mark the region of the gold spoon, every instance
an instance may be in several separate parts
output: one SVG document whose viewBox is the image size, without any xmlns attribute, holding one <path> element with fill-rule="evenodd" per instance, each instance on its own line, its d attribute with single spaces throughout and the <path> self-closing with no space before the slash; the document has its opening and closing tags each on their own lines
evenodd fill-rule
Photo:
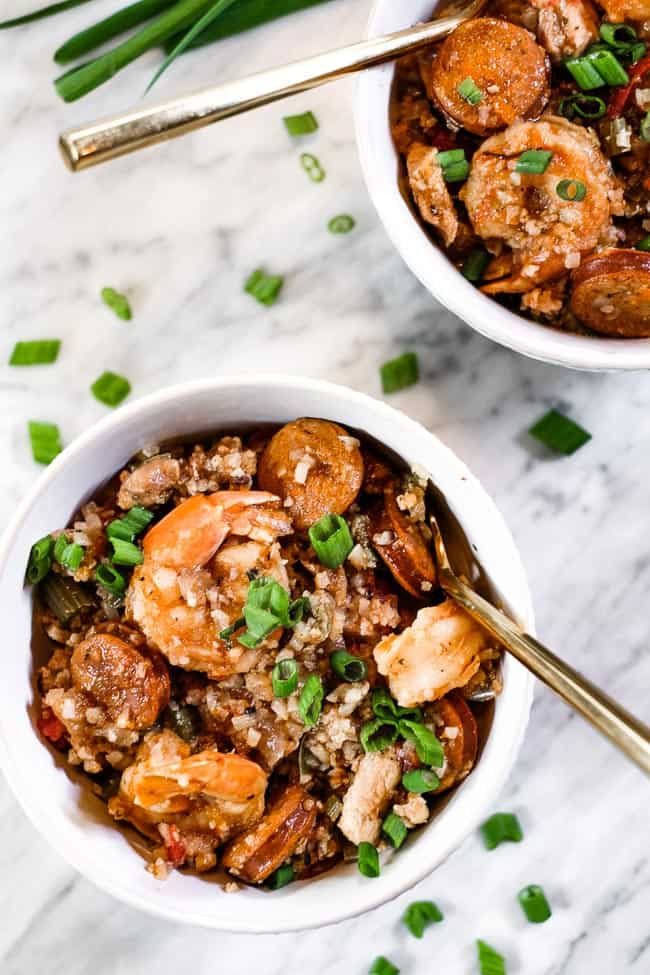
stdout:
<svg viewBox="0 0 650 975">
<path fill-rule="evenodd" d="M 499 644 L 578 712 L 646 773 L 650 775 L 650 729 L 566 663 L 557 657 L 456 576 L 451 566 L 437 521 L 432 515 L 430 519 L 438 570 L 438 580 L 442 589 L 466 610 L 469 614 L 498 640 Z"/>
<path fill-rule="evenodd" d="M 425 47 L 447 35 L 463 21 L 479 14 L 488 0 L 458 0 L 455 4 L 445 8 L 445 16 L 427 23 L 327 52 L 175 99 L 152 107 L 136 110 L 63 133 L 59 141 L 64 160 L 70 169 L 77 171 L 187 133 L 213 123 L 321 85 L 366 68 L 380 64 Z"/>
</svg>

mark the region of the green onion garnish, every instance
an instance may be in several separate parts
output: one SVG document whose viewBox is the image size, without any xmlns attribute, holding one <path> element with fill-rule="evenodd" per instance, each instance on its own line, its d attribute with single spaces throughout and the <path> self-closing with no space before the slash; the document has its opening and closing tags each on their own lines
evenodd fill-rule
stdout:
<svg viewBox="0 0 650 975">
<path fill-rule="evenodd" d="M 65 534 L 61 534 L 57 539 L 54 545 L 53 555 L 55 560 L 63 566 L 70 569 L 74 572 L 78 569 L 83 559 L 84 554 L 84 550 L 82 546 L 76 543 L 69 542 Z"/>
<path fill-rule="evenodd" d="M 0 29 L 4 29 L 22 25 L 47 17 L 51 16 L 88 2 L 90 0 L 59 0 L 59 2 L 54 3 L 25 14 L 0 23 Z"/>
<path fill-rule="evenodd" d="M 102 563 L 97 568 L 95 572 L 95 580 L 112 595 L 120 596 L 126 591 L 126 581 L 120 572 L 111 565 L 107 563 Z"/>
<path fill-rule="evenodd" d="M 470 253 L 463 263 L 462 270 L 463 276 L 472 283 L 481 283 L 484 273 L 491 259 L 490 254 L 482 248 L 475 248 Z"/>
<path fill-rule="evenodd" d="M 311 110 L 301 114 L 284 117 L 283 121 L 290 136 L 295 137 L 310 134 L 314 132 L 319 128 L 317 120 Z"/>
<path fill-rule="evenodd" d="M 433 732 L 423 724 L 406 719 L 401 719 L 398 726 L 399 733 L 406 739 L 414 742 L 417 755 L 423 764 L 437 768 L 443 768 L 445 760 L 443 747 Z"/>
<path fill-rule="evenodd" d="M 128 380 L 124 377 L 110 371 L 104 371 L 90 387 L 91 391 L 97 400 L 110 407 L 117 407 L 129 394 L 131 390 L 131 386 Z"/>
<path fill-rule="evenodd" d="M 545 172 L 553 155 L 552 151 L 544 150 L 527 150 L 520 155 L 515 166 L 515 171 L 519 173 L 539 175 Z"/>
<path fill-rule="evenodd" d="M 647 45 L 642 42 L 638 42 L 633 45 L 624 51 L 620 52 L 619 56 L 631 65 L 636 64 L 645 54 L 647 50 Z"/>
<path fill-rule="evenodd" d="M 443 179 L 447 182 L 457 182 L 465 180 L 469 172 L 469 164 L 465 157 L 465 149 L 454 149 L 452 150 L 447 150 L 437 153 L 437 160 L 442 170 Z"/>
<path fill-rule="evenodd" d="M 560 114 L 571 120 L 575 115 L 588 120 L 597 120 L 603 117 L 606 112 L 606 104 L 604 100 L 598 96 L 583 94 L 574 94 L 561 100 L 559 107 Z"/>
<path fill-rule="evenodd" d="M 354 543 L 347 522 L 339 514 L 326 514 L 309 528 L 308 533 L 311 544 L 320 562 L 330 569 L 336 568 L 343 563 L 352 550 Z"/>
<path fill-rule="evenodd" d="M 586 57 L 591 65 L 596 69 L 607 85 L 623 85 L 629 83 L 629 77 L 626 71 L 615 55 L 610 51 L 597 51 L 593 54 L 587 53 Z"/>
<path fill-rule="evenodd" d="M 237 641 L 250 648 L 254 648 L 275 630 L 280 627 L 290 628 L 300 621 L 308 604 L 306 599 L 302 598 L 290 602 L 289 593 L 277 582 L 271 578 L 259 577 L 250 583 L 247 594 L 247 600 L 243 610 L 243 616 L 247 627 L 246 632 L 239 636 Z"/>
<path fill-rule="evenodd" d="M 107 525 L 106 529 L 106 533 L 109 539 L 117 538 L 127 541 L 133 541 L 153 519 L 153 513 L 139 506 L 133 506 L 124 517 L 114 520 Z"/>
<path fill-rule="evenodd" d="M 36 421 L 28 421 L 28 429 L 31 445 L 33 458 L 36 462 L 47 465 L 62 451 L 59 427 L 55 424 Z"/>
<path fill-rule="evenodd" d="M 359 734 L 359 740 L 365 752 L 376 752 L 383 751 L 396 741 L 399 733 L 396 722 L 388 719 L 376 718 L 364 724 L 361 728 Z"/>
<path fill-rule="evenodd" d="M 274 695 L 278 698 L 283 698 L 287 697 L 296 690 L 298 683 L 298 667 L 296 661 L 291 658 L 285 658 L 274 665 L 272 672 L 272 683 Z"/>
<path fill-rule="evenodd" d="M 383 956 L 378 956 L 373 962 L 369 971 L 369 975 L 399 975 L 400 970 L 387 959 Z"/>
<path fill-rule="evenodd" d="M 396 813 L 391 812 L 384 821 L 381 828 L 383 833 L 388 837 L 395 849 L 399 849 L 408 835 L 408 828 L 403 821 Z"/>
<path fill-rule="evenodd" d="M 120 538 L 114 537 L 110 539 L 113 549 L 113 553 L 111 557 L 111 562 L 116 565 L 133 566 L 143 563 L 143 554 L 141 549 L 130 541 L 126 541 Z"/>
<path fill-rule="evenodd" d="M 361 842 L 358 847 L 358 868 L 360 873 L 366 877 L 375 878 L 380 875 L 380 868 L 378 852 L 374 845 L 367 842 Z"/>
<path fill-rule="evenodd" d="M 245 626 L 245 621 L 244 617 L 239 617 L 233 624 L 219 632 L 219 638 L 227 642 L 231 642 L 231 638 L 237 630 Z"/>
<path fill-rule="evenodd" d="M 333 651 L 330 657 L 330 663 L 335 673 L 344 680 L 348 682 L 356 682 L 364 680 L 367 675 L 367 666 L 364 660 L 351 654 L 344 650 Z"/>
<path fill-rule="evenodd" d="M 479 967 L 480 975 L 506 975 L 505 959 L 492 947 L 480 939 L 476 941 L 477 946 Z"/>
<path fill-rule="evenodd" d="M 641 138 L 646 142 L 650 142 L 650 111 L 648 111 L 642 120 L 640 124 L 640 130 L 639 130 Z"/>
<path fill-rule="evenodd" d="M 407 352 L 384 363 L 380 368 L 380 375 L 383 394 L 389 394 L 407 388 L 417 383 L 419 379 L 419 372 L 417 355 L 411 352 Z"/>
<path fill-rule="evenodd" d="M 562 179 L 556 186 L 557 195 L 563 200 L 571 202 L 579 202 L 583 200 L 586 194 L 586 187 L 583 181 L 571 179 Z"/>
<path fill-rule="evenodd" d="M 565 61 L 565 66 L 576 82 L 582 91 L 588 91 L 602 87 L 605 85 L 604 79 L 591 61 L 584 57 L 579 57 L 575 58 L 570 58 Z"/>
<path fill-rule="evenodd" d="M 399 706 L 393 699 L 385 688 L 379 688 L 373 691 L 372 698 L 372 709 L 376 717 L 395 721 L 399 718 L 406 718 L 421 723 L 423 719 L 421 709 L 417 707 L 408 708 Z"/>
<path fill-rule="evenodd" d="M 269 877 L 266 882 L 266 886 L 272 890 L 277 890 L 287 885 L 295 880 L 295 872 L 292 866 L 288 864 L 284 864 L 278 868 Z"/>
<path fill-rule="evenodd" d="M 628 49 L 637 42 L 638 38 L 635 30 L 629 25 L 622 23 L 602 23 L 600 27 L 600 36 L 605 43 L 610 47 L 616 50 L 624 50 Z"/>
<path fill-rule="evenodd" d="M 101 291 L 101 297 L 103 301 L 115 314 L 119 318 L 126 321 L 132 319 L 132 311 L 127 297 L 123 294 L 110 287 L 104 287 Z"/>
<path fill-rule="evenodd" d="M 9 360 L 9 366 L 28 366 L 53 363 L 57 359 L 61 344 L 60 339 L 45 340 L 19 341 L 15 345 Z"/>
<path fill-rule="evenodd" d="M 274 304 L 283 285 L 284 279 L 281 275 L 268 275 L 261 269 L 257 269 L 249 276 L 244 285 L 244 290 L 255 298 L 258 302 L 267 306 Z"/>
<path fill-rule="evenodd" d="M 479 88 L 471 77 L 467 77 L 457 85 L 456 89 L 458 94 L 467 102 L 471 105 L 475 105 L 481 102 L 484 96 L 483 91 Z"/>
<path fill-rule="evenodd" d="M 492 850 L 504 842 L 522 842 L 523 834 L 518 818 L 513 814 L 507 813 L 495 813 L 481 825 L 480 830 L 486 850 Z"/>
<path fill-rule="evenodd" d="M 48 573 L 51 569 L 54 545 L 54 541 L 50 535 L 46 535 L 33 544 L 30 553 L 26 573 L 27 580 L 30 584 L 34 585 L 40 582 Z"/>
<path fill-rule="evenodd" d="M 650 235 L 646 235 L 636 243 L 635 248 L 640 251 L 646 252 L 650 252 Z"/>
<path fill-rule="evenodd" d="M 405 773 L 402 777 L 402 785 L 410 792 L 420 794 L 436 791 L 440 783 L 438 776 L 430 769 L 415 769 Z"/>
<path fill-rule="evenodd" d="M 550 410 L 529 429 L 528 433 L 547 447 L 552 450 L 565 455 L 571 455 L 591 439 L 591 435 L 572 420 L 555 410 Z"/>
<path fill-rule="evenodd" d="M 518 895 L 518 899 L 524 913 L 528 921 L 532 923 L 543 923 L 551 917 L 552 912 L 542 888 L 537 885 L 528 885 L 519 891 Z"/>
<path fill-rule="evenodd" d="M 300 694 L 298 705 L 300 714 L 305 727 L 311 727 L 316 724 L 321 712 L 324 690 L 321 679 L 318 675 L 312 674 L 308 678 L 304 685 Z"/>
<path fill-rule="evenodd" d="M 308 175 L 311 180 L 315 182 L 322 182 L 325 178 L 326 174 L 317 157 L 309 153 L 302 153 L 300 156 L 300 162 L 302 167 Z"/>
<path fill-rule="evenodd" d="M 344 234 L 349 232 L 354 228 L 355 224 L 354 218 L 346 214 L 342 214 L 334 217 L 328 222 L 328 230 L 334 234 Z"/>
<path fill-rule="evenodd" d="M 403 922 L 410 932 L 418 939 L 422 938 L 425 930 L 429 925 L 443 920 L 443 915 L 435 903 L 431 901 L 418 901 L 409 905 L 402 918 Z"/>
</svg>

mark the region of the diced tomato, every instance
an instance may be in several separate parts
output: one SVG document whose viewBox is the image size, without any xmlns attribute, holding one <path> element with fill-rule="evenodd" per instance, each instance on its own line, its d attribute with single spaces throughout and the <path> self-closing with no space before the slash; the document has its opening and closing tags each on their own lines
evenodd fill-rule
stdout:
<svg viewBox="0 0 650 975">
<path fill-rule="evenodd" d="M 614 119 L 618 117 L 622 114 L 633 91 L 639 83 L 646 72 L 650 71 L 650 53 L 644 56 L 633 66 L 629 72 L 629 82 L 624 86 L 615 89 L 610 99 L 607 110 L 607 118 Z"/>
<path fill-rule="evenodd" d="M 38 729 L 45 738 L 55 745 L 60 744 L 66 733 L 66 729 L 62 722 L 52 713 L 48 717 L 42 716 L 37 722 Z"/>
<path fill-rule="evenodd" d="M 167 860 L 172 866 L 177 867 L 183 864 L 186 858 L 186 847 L 177 827 L 172 825 L 167 828 L 166 847 Z"/>
<path fill-rule="evenodd" d="M 441 151 L 457 148 L 457 142 L 456 135 L 441 125 L 439 125 L 433 132 L 429 134 L 431 145 Z"/>
</svg>

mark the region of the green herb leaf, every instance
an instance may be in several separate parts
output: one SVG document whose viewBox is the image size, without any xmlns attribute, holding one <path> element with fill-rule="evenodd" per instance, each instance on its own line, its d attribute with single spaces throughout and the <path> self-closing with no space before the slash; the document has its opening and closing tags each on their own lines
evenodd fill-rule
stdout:
<svg viewBox="0 0 650 975">
<path fill-rule="evenodd" d="M 437 775 L 431 769 L 414 769 L 405 773 L 402 777 L 402 784 L 407 791 L 418 794 L 422 794 L 435 791 L 440 786 L 440 781 Z"/>
<path fill-rule="evenodd" d="M 567 417 L 555 410 L 550 410 L 528 430 L 529 434 L 551 450 L 566 455 L 570 455 L 574 453 L 591 439 L 591 434 Z"/>
<path fill-rule="evenodd" d="M 483 91 L 479 88 L 471 77 L 467 77 L 457 85 L 456 90 L 461 97 L 472 106 L 476 105 L 481 102 L 484 96 Z"/>
<path fill-rule="evenodd" d="M 380 368 L 380 374 L 383 394 L 389 394 L 407 388 L 417 383 L 419 379 L 419 372 L 417 355 L 412 352 L 407 352 L 384 363 Z"/>
<path fill-rule="evenodd" d="M 10 366 L 28 366 L 46 364 L 50 364 L 56 361 L 62 342 L 58 339 L 46 340 L 22 341 L 16 342 L 9 361 Z"/>
<path fill-rule="evenodd" d="M 377 688 L 372 695 L 372 706 L 373 712 L 377 717 L 389 720 L 396 720 L 399 718 L 407 718 L 422 724 L 423 717 L 421 709 L 417 707 L 408 708 L 399 706 L 393 699 L 385 688 Z"/>
<path fill-rule="evenodd" d="M 245 283 L 244 290 L 251 295 L 259 302 L 267 306 L 274 304 L 283 285 L 284 279 L 282 276 L 277 276 L 267 275 L 262 269 L 256 269 L 249 277 Z"/>
<path fill-rule="evenodd" d="M 247 594 L 247 600 L 243 610 L 243 616 L 247 626 L 246 632 L 238 637 L 238 641 L 248 647 L 255 647 L 279 627 L 290 628 L 296 625 L 302 617 L 305 606 L 305 599 L 300 599 L 290 603 L 289 594 L 276 580 L 265 577 L 259 577 L 251 582 Z"/>
<path fill-rule="evenodd" d="M 283 121 L 290 136 L 295 137 L 310 134 L 318 130 L 319 126 L 316 118 L 310 110 L 301 114 L 284 117 Z"/>
<path fill-rule="evenodd" d="M 354 543 L 347 523 L 343 517 L 337 514 L 326 514 L 309 528 L 308 533 L 310 541 L 319 560 L 322 564 L 331 569 L 337 568 L 343 563 L 354 547 Z"/>
<path fill-rule="evenodd" d="M 36 462 L 47 465 L 62 451 L 59 427 L 55 424 L 36 421 L 28 421 L 28 429 L 33 457 Z"/>
<path fill-rule="evenodd" d="M 38 9 L 30 13 L 0 22 L 0 30 L 24 25 L 31 22 L 51 16 L 83 4 L 89 2 L 89 0 L 61 0 L 61 2 L 54 3 Z"/>
<path fill-rule="evenodd" d="M 365 752 L 376 752 L 383 751 L 396 741 L 398 736 L 398 727 L 395 721 L 388 719 L 377 718 L 364 724 L 359 733 L 359 740 Z"/>
<path fill-rule="evenodd" d="M 443 915 L 433 901 L 418 901 L 409 905 L 402 918 L 403 922 L 410 932 L 418 939 L 422 938 L 425 930 L 430 924 L 443 921 Z"/>
<path fill-rule="evenodd" d="M 109 287 L 104 287 L 101 292 L 101 297 L 103 301 L 115 314 L 119 318 L 126 321 L 132 319 L 132 312 L 129 301 L 125 295 Z"/>
<path fill-rule="evenodd" d="M 324 689 L 320 677 L 312 673 L 307 679 L 302 689 L 299 699 L 299 711 L 305 727 L 311 727 L 316 724 L 320 715 L 324 696 Z"/>
<path fill-rule="evenodd" d="M 124 377 L 110 371 L 104 371 L 91 386 L 91 391 L 97 400 L 110 407 L 117 407 L 129 394 L 131 390 L 131 386 L 128 380 Z"/>
<path fill-rule="evenodd" d="M 515 815 L 508 813 L 495 813 L 481 825 L 480 829 L 486 849 L 491 851 L 504 842 L 522 842 L 523 834 L 519 821 Z"/>
<path fill-rule="evenodd" d="M 545 172 L 553 156 L 553 152 L 548 150 L 525 150 L 518 158 L 515 168 L 516 173 L 540 175 Z"/>
<path fill-rule="evenodd" d="M 344 680 L 348 682 L 357 682 L 365 679 L 368 671 L 367 666 L 364 660 L 351 654 L 344 650 L 333 651 L 330 657 L 330 663 L 335 673 Z"/>
<path fill-rule="evenodd" d="M 153 513 L 139 506 L 133 506 L 124 517 L 111 521 L 106 528 L 106 533 L 109 539 L 118 538 L 123 540 L 132 542 L 144 529 L 149 524 L 153 518 Z"/>
<path fill-rule="evenodd" d="M 426 765 L 442 769 L 445 760 L 443 747 L 433 732 L 421 723 L 406 719 L 401 719 L 398 726 L 399 733 L 406 739 L 414 742 L 418 758 Z"/>
<path fill-rule="evenodd" d="M 298 666 L 295 660 L 291 658 L 285 658 L 276 663 L 272 671 L 272 686 L 275 697 L 279 698 L 283 698 L 287 697 L 296 690 L 298 683 Z"/>
<path fill-rule="evenodd" d="M 126 589 L 126 581 L 120 572 L 111 565 L 107 563 L 102 563 L 97 568 L 95 572 L 95 580 L 105 589 L 110 593 L 115 596 L 121 597 Z"/>
<path fill-rule="evenodd" d="M 197 20 L 175 47 L 166 57 L 156 72 L 145 90 L 145 95 L 171 64 L 191 43 L 211 22 L 236 1 L 234 0 L 218 0 Z"/>
<path fill-rule="evenodd" d="M 377 878 L 380 874 L 380 866 L 378 852 L 374 845 L 368 842 L 361 842 L 358 847 L 358 868 L 360 873 L 365 876 L 371 878 Z"/>
<path fill-rule="evenodd" d="M 382 831 L 389 839 L 395 849 L 399 849 L 407 837 L 408 833 L 408 829 L 403 820 L 395 813 L 392 812 L 386 818 L 382 825 Z"/>
<path fill-rule="evenodd" d="M 31 549 L 26 572 L 26 578 L 28 582 L 33 585 L 37 584 L 47 575 L 51 568 L 52 564 L 54 545 L 54 541 L 50 535 L 46 535 L 33 544 Z"/>
</svg>

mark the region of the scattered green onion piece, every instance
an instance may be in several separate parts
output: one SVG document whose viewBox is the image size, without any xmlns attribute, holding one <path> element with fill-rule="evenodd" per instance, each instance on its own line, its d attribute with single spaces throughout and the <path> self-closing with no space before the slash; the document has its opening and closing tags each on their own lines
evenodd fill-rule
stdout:
<svg viewBox="0 0 650 975">
<path fill-rule="evenodd" d="M 606 84 L 614 86 L 627 84 L 629 81 L 629 76 L 622 65 L 611 51 L 597 51 L 594 53 L 589 53 L 585 56 L 598 73 L 602 77 Z"/>
<path fill-rule="evenodd" d="M 437 775 L 429 769 L 414 769 L 405 773 L 402 777 L 402 784 L 408 791 L 413 793 L 422 794 L 435 791 L 438 788 L 440 781 Z"/>
<path fill-rule="evenodd" d="M 400 970 L 394 965 L 384 956 L 378 956 L 373 962 L 369 970 L 369 975 L 399 975 Z"/>
<path fill-rule="evenodd" d="M 464 262 L 462 268 L 462 273 L 465 278 L 473 283 L 481 283 L 484 273 L 491 259 L 489 253 L 482 248 L 475 248 L 470 253 Z"/>
<path fill-rule="evenodd" d="M 60 563 L 63 552 L 70 543 L 64 533 L 62 533 L 56 538 L 54 545 L 53 554 L 54 560 Z"/>
<path fill-rule="evenodd" d="M 266 886 L 272 890 L 278 890 L 287 885 L 295 880 L 295 872 L 292 866 L 288 864 L 284 864 L 278 868 L 270 876 L 266 882 Z"/>
<path fill-rule="evenodd" d="M 407 388 L 417 383 L 419 379 L 419 372 L 417 355 L 411 352 L 407 352 L 382 364 L 380 370 L 382 393 L 389 394 Z"/>
<path fill-rule="evenodd" d="M 604 79 L 594 65 L 584 57 L 566 59 L 565 66 L 576 82 L 582 91 L 588 91 L 603 87 L 605 83 Z"/>
<path fill-rule="evenodd" d="M 229 642 L 236 631 L 245 625 L 245 621 L 244 617 L 240 617 L 230 626 L 220 631 L 219 636 L 222 640 Z"/>
<path fill-rule="evenodd" d="M 247 628 L 246 632 L 238 637 L 238 642 L 252 649 L 279 627 L 289 628 L 294 626 L 302 619 L 306 604 L 306 600 L 302 598 L 289 603 L 289 594 L 278 582 L 271 578 L 259 577 L 251 582 L 247 594 L 247 600 L 243 610 L 243 615 Z"/>
<path fill-rule="evenodd" d="M 403 820 L 396 813 L 392 812 L 386 818 L 382 825 L 382 831 L 389 839 L 395 849 L 399 849 L 405 840 L 408 834 L 408 829 Z"/>
<path fill-rule="evenodd" d="M 283 285 L 284 279 L 281 275 L 268 275 L 261 269 L 256 269 L 249 277 L 245 283 L 244 290 L 255 298 L 258 302 L 267 306 L 274 304 Z"/>
<path fill-rule="evenodd" d="M 54 3 L 38 9 L 27 14 L 10 19 L 0 23 L 0 29 L 5 29 L 23 25 L 43 18 L 51 16 L 83 4 L 90 0 L 60 0 L 60 2 Z"/>
<path fill-rule="evenodd" d="M 353 549 L 354 543 L 347 522 L 339 514 L 326 514 L 308 529 L 309 539 L 320 562 L 328 568 L 333 569 L 341 565 Z"/>
<path fill-rule="evenodd" d="M 56 361 L 62 342 L 58 339 L 46 340 L 20 341 L 16 343 L 9 360 L 9 366 L 28 366 L 46 364 L 50 364 Z"/>
<path fill-rule="evenodd" d="M 55 543 L 54 552 L 54 557 L 61 565 L 69 569 L 74 573 L 80 567 L 84 554 L 84 548 L 80 545 L 76 543 L 69 543 L 65 536 L 61 534 Z"/>
<path fill-rule="evenodd" d="M 477 947 L 479 967 L 480 975 L 506 975 L 505 958 L 501 955 L 493 948 L 485 942 L 479 939 L 476 943 Z"/>
<path fill-rule="evenodd" d="M 385 688 L 379 688 L 373 691 L 372 698 L 372 709 L 376 717 L 395 721 L 399 718 L 407 718 L 416 722 L 422 723 L 423 718 L 421 709 L 417 707 L 408 708 L 399 706 L 393 699 Z"/>
<path fill-rule="evenodd" d="M 317 120 L 311 110 L 301 114 L 284 117 L 283 121 L 290 136 L 296 137 L 310 134 L 318 130 L 319 126 Z"/>
<path fill-rule="evenodd" d="M 433 732 L 423 724 L 406 719 L 401 719 L 398 726 L 399 733 L 406 739 L 414 742 L 418 758 L 426 765 L 442 769 L 445 760 L 443 747 Z"/>
<path fill-rule="evenodd" d="M 556 186 L 557 195 L 563 200 L 571 202 L 581 202 L 584 198 L 586 194 L 586 187 L 583 181 L 571 179 L 562 179 Z"/>
<path fill-rule="evenodd" d="M 397 723 L 389 719 L 376 718 L 364 724 L 361 728 L 359 734 L 359 740 L 365 752 L 376 752 L 383 751 L 396 741 L 399 733 Z"/>
<path fill-rule="evenodd" d="M 105 589 L 114 596 L 122 596 L 126 589 L 126 581 L 120 572 L 111 565 L 107 563 L 102 563 L 97 568 L 95 572 L 95 580 Z"/>
<path fill-rule="evenodd" d="M 124 517 L 114 520 L 107 525 L 106 529 L 106 533 L 109 539 L 118 538 L 127 541 L 133 541 L 153 519 L 153 513 L 139 506 L 133 506 Z"/>
<path fill-rule="evenodd" d="M 347 682 L 356 682 L 364 680 L 367 675 L 367 666 L 364 660 L 349 653 L 343 650 L 333 651 L 330 657 L 330 661 L 332 668 L 337 675 Z"/>
<path fill-rule="evenodd" d="M 65 624 L 77 614 L 96 605 L 92 597 L 87 589 L 71 578 L 54 573 L 50 573 L 43 581 L 40 588 L 44 600 L 49 608 L 57 617 L 61 623 Z"/>
<path fill-rule="evenodd" d="M 647 235 L 640 240 L 639 240 L 635 246 L 635 249 L 645 252 L 650 252 L 650 235 Z"/>
<path fill-rule="evenodd" d="M 443 921 L 443 915 L 435 903 L 431 901 L 418 901 L 409 905 L 402 918 L 403 922 L 413 936 L 419 939 L 422 939 L 425 929 L 431 924 Z"/>
<path fill-rule="evenodd" d="M 54 545 L 54 541 L 50 535 L 46 535 L 33 544 L 30 553 L 26 573 L 26 578 L 29 583 L 34 585 L 40 582 L 48 573 L 51 569 Z"/>
<path fill-rule="evenodd" d="M 132 311 L 127 297 L 123 294 L 110 287 L 104 287 L 101 291 L 101 297 L 103 301 L 115 314 L 119 318 L 126 321 L 132 319 Z"/>
<path fill-rule="evenodd" d="M 591 439 L 591 434 L 567 417 L 555 410 L 550 410 L 528 430 L 529 434 L 553 451 L 566 455 L 571 455 Z"/>
<path fill-rule="evenodd" d="M 510 813 L 495 813 L 479 826 L 486 850 L 492 850 L 504 842 L 521 842 L 523 838 L 523 833 L 517 817 Z"/>
<path fill-rule="evenodd" d="M 545 172 L 553 155 L 552 151 L 546 150 L 527 150 L 520 155 L 515 166 L 515 172 L 526 174 L 540 175 Z"/>
<path fill-rule="evenodd" d="M 300 156 L 300 162 L 302 167 L 313 182 L 320 182 L 324 180 L 326 175 L 325 171 L 315 155 L 308 153 L 302 153 Z"/>
<path fill-rule="evenodd" d="M 620 57 L 624 58 L 626 62 L 633 66 L 646 54 L 647 46 L 644 42 L 637 42 L 625 51 L 620 53 Z"/>
<path fill-rule="evenodd" d="M 28 421 L 28 428 L 33 458 L 36 462 L 47 465 L 62 451 L 59 428 L 54 424 L 36 421 Z"/>
<path fill-rule="evenodd" d="M 562 99 L 559 105 L 559 113 L 570 120 L 576 116 L 589 120 L 597 120 L 603 117 L 606 112 L 606 104 L 604 100 L 598 96 L 585 94 L 575 94 Z"/>
<path fill-rule="evenodd" d="M 443 177 L 446 182 L 456 182 L 464 180 L 469 173 L 469 164 L 466 159 L 464 149 L 455 149 L 439 152 L 437 155 L 437 160 L 442 170 Z"/>
<path fill-rule="evenodd" d="M 274 665 L 272 672 L 272 686 L 275 697 L 279 698 L 283 698 L 287 697 L 296 690 L 298 683 L 298 667 L 296 661 L 291 658 L 285 658 Z"/>
<path fill-rule="evenodd" d="M 602 39 L 607 45 L 615 50 L 623 50 L 627 49 L 638 41 L 636 31 L 629 25 L 622 23 L 601 23 L 599 34 Z"/>
<path fill-rule="evenodd" d="M 377 878 L 380 874 L 380 866 L 378 852 L 375 846 L 368 842 L 361 842 L 358 847 L 358 868 L 360 873 L 365 876 L 371 878 Z"/>
<path fill-rule="evenodd" d="M 320 677 L 312 673 L 308 678 L 303 687 L 298 701 L 299 711 L 305 727 L 313 727 L 317 722 L 321 712 L 324 690 Z"/>
<path fill-rule="evenodd" d="M 468 103 L 473 106 L 481 102 L 484 96 L 483 91 L 479 88 L 471 77 L 467 77 L 456 86 L 457 93 Z"/>
<path fill-rule="evenodd" d="M 349 232 L 354 228 L 355 224 L 354 218 L 346 214 L 342 214 L 334 217 L 328 222 L 328 231 L 334 234 L 344 234 Z"/>
<path fill-rule="evenodd" d="M 518 895 L 518 899 L 524 913 L 528 921 L 532 923 L 543 923 L 551 917 L 552 912 L 542 888 L 538 885 L 528 885 L 519 891 Z"/>
<path fill-rule="evenodd" d="M 142 563 L 144 557 L 141 549 L 130 541 L 126 541 L 120 538 L 112 537 L 111 542 L 113 549 L 111 560 L 112 564 L 127 566 L 134 566 Z"/>
<path fill-rule="evenodd" d="M 104 371 L 90 387 L 91 391 L 97 400 L 110 407 L 117 407 L 129 394 L 131 390 L 131 386 L 128 380 L 124 377 L 110 371 Z"/>
<path fill-rule="evenodd" d="M 640 124 L 640 135 L 644 142 L 650 142 L 650 111 L 648 111 L 642 120 Z"/>
</svg>

